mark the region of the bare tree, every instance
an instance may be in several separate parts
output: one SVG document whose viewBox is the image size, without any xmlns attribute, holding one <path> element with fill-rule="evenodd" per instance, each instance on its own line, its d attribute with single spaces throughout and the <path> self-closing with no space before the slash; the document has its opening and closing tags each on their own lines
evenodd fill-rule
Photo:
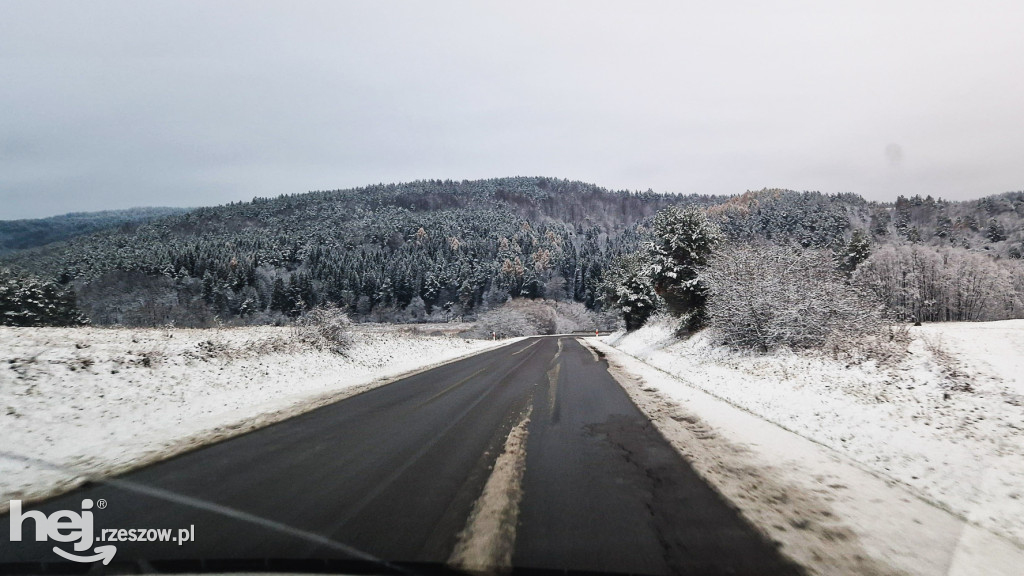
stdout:
<svg viewBox="0 0 1024 576">
<path fill-rule="evenodd" d="M 498 338 L 534 335 L 568 333 L 576 331 L 593 331 L 597 326 L 597 316 L 580 303 L 557 302 L 549 300 L 514 299 L 500 307 L 487 312 L 480 317 L 475 328 L 472 332 L 474 336 L 488 338 L 495 334 Z"/>
<path fill-rule="evenodd" d="M 1013 279 L 1019 265 L 1016 261 L 996 260 L 984 254 L 953 247 L 936 248 L 917 245 L 883 247 L 860 266 L 854 276 L 855 283 L 874 293 L 897 318 L 918 321 L 970 321 L 1003 319 L 1022 316 L 1019 300 L 1022 292 Z"/>
</svg>

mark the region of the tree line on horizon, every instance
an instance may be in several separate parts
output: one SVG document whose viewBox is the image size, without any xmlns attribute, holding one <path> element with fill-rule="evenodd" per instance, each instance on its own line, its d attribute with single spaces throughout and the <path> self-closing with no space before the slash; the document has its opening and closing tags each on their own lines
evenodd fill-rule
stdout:
<svg viewBox="0 0 1024 576">
<path fill-rule="evenodd" d="M 9 282 L 52 282 L 93 324 L 206 326 L 217 322 L 245 324 L 283 323 L 316 307 L 337 306 L 359 321 L 417 322 L 471 319 L 514 298 L 576 302 L 593 311 L 608 308 L 604 287 L 623 261 L 652 241 L 658 213 L 672 208 L 694 208 L 707 216 L 731 243 L 768 242 L 843 253 L 857 236 L 870 248 L 915 246 L 969 253 L 996 263 L 1020 258 L 1024 243 L 1024 193 L 1010 193 L 968 202 L 950 202 L 915 196 L 887 204 L 868 202 L 856 195 L 764 190 L 731 197 L 611 191 L 585 183 L 547 178 L 506 178 L 474 181 L 423 181 L 265 198 L 190 211 L 72 238 L 65 242 L 13 252 L 0 259 Z"/>
</svg>

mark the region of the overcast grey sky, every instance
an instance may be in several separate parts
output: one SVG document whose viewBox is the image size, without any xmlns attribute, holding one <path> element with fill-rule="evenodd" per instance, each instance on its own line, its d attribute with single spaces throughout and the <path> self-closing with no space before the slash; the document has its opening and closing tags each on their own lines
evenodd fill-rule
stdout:
<svg viewBox="0 0 1024 576">
<path fill-rule="evenodd" d="M 1024 187 L 1024 2 L 867 1 L 543 2 L 57 2 L 0 0 L 0 219 L 147 205 L 206 205 L 261 196 L 419 179 L 543 175 L 582 180 L 612 188 L 726 194 L 767 187 L 858 193 L 879 201 L 916 193 L 963 200 Z"/>
</svg>

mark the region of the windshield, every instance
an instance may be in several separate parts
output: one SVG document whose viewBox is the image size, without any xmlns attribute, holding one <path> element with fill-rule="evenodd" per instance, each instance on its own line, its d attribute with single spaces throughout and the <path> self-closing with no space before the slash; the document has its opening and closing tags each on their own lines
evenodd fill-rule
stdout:
<svg viewBox="0 0 1024 576">
<path fill-rule="evenodd" d="M 598 574 L 602 575 L 1020 575 L 1024 554 L 1024 9 L 1024 2 L 628 1 L 146 0 L 0 0 L 0 575 L 84 573 Z"/>
</svg>

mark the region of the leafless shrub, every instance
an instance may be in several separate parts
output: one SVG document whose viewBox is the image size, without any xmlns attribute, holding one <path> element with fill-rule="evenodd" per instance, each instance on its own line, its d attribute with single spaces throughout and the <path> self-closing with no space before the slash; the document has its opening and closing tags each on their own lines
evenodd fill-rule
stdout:
<svg viewBox="0 0 1024 576">
<path fill-rule="evenodd" d="M 478 320 L 476 328 L 469 333 L 473 336 L 488 338 L 493 335 L 500 338 L 505 338 L 540 334 L 553 333 L 553 325 L 549 326 L 546 318 L 539 314 L 528 314 L 523 306 L 514 305 L 510 302 L 502 307 L 484 313 Z"/>
<path fill-rule="evenodd" d="M 351 322 L 343 310 L 333 307 L 318 307 L 308 311 L 295 320 L 293 331 L 295 339 L 320 350 L 328 350 L 338 353 L 344 352 L 351 344 L 351 337 L 350 332 Z"/>
<path fill-rule="evenodd" d="M 285 334 L 274 334 L 266 336 L 253 338 L 249 340 L 244 344 L 244 348 L 249 355 L 257 357 L 265 356 L 271 354 L 285 354 L 294 352 L 302 348 L 304 344 L 299 342 Z"/>
<path fill-rule="evenodd" d="M 784 347 L 797 349 L 824 348 L 842 349 L 865 336 L 882 334 L 885 329 L 880 307 L 865 293 L 850 285 L 836 267 L 829 253 L 820 251 L 773 245 L 734 245 L 721 250 L 701 273 L 709 288 L 708 312 L 709 325 L 726 345 L 765 352 Z"/>
<path fill-rule="evenodd" d="M 552 302 L 555 313 L 555 333 L 561 334 L 579 331 L 591 331 L 595 329 L 597 324 L 597 320 L 592 312 L 588 310 L 582 303 L 576 302 Z"/>
</svg>

